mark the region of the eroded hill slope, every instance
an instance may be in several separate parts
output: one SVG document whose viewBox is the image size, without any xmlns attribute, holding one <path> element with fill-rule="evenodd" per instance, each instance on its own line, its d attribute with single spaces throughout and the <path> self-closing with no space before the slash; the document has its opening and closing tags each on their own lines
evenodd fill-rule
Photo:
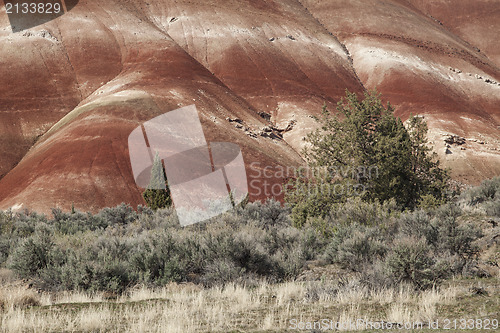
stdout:
<svg viewBox="0 0 500 333">
<path fill-rule="evenodd" d="M 185 0 L 165 1 L 90 0 L 80 2 L 72 11 L 49 23 L 18 33 L 12 33 L 6 15 L 0 11 L 0 208 L 23 206 L 46 212 L 52 207 L 89 209 L 93 210 L 125 202 L 135 205 L 142 202 L 141 191 L 134 183 L 128 155 L 127 138 L 131 131 L 144 121 L 182 106 L 195 104 L 200 112 L 207 140 L 235 142 L 242 147 L 249 177 L 253 175 L 252 162 L 260 162 L 260 166 L 297 166 L 301 164 L 302 137 L 316 125 L 311 116 L 319 114 L 324 103 L 333 108 L 346 89 L 360 93 L 366 88 L 377 88 L 396 108 L 398 115 L 406 118 L 411 113 L 425 115 L 431 128 L 431 138 L 445 165 L 452 167 L 454 178 L 474 184 L 483 178 L 500 174 L 500 83 L 500 71 L 495 60 L 495 49 L 487 49 L 488 34 L 484 35 L 480 47 L 489 53 L 478 52 L 469 35 L 450 24 L 441 25 L 437 18 L 444 11 L 426 7 L 417 1 L 344 1 L 286 0 L 206 1 L 199 3 Z M 444 136 L 454 134 L 467 138 L 465 146 L 445 148 Z M 263 198 L 266 194 L 253 189 L 252 199 Z"/>
</svg>

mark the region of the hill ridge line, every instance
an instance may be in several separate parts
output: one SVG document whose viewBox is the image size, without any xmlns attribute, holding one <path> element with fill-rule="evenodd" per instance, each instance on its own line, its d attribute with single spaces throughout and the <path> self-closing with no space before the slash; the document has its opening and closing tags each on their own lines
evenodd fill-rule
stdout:
<svg viewBox="0 0 500 333">
<path fill-rule="evenodd" d="M 359 76 L 353 64 L 353 59 L 346 45 L 340 41 L 340 39 L 327 28 L 326 27 L 320 20 L 311 13 L 307 7 L 303 4 L 301 0 L 293 0 L 297 3 L 303 8 L 305 12 L 317 22 L 323 29 L 339 43 L 344 50 L 348 59 L 348 61 L 353 72 L 360 85 L 362 86 L 365 91 L 367 91 L 367 89 L 362 81 Z"/>
</svg>

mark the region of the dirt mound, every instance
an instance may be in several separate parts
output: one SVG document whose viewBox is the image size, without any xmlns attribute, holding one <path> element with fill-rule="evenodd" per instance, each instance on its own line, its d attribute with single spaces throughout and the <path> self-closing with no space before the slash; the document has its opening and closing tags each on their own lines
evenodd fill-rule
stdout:
<svg viewBox="0 0 500 333">
<path fill-rule="evenodd" d="M 274 195 L 261 189 L 262 181 L 279 182 L 283 179 L 263 179 L 262 169 L 267 166 L 297 166 L 301 164 L 302 137 L 316 125 L 311 116 L 318 115 L 325 102 L 332 110 L 346 89 L 360 93 L 366 88 L 377 88 L 404 119 L 411 113 L 425 115 L 431 129 L 431 137 L 445 165 L 452 166 L 455 178 L 471 183 L 500 173 L 500 83 L 500 73 L 494 47 L 487 48 L 488 43 L 495 44 L 493 34 L 481 34 L 478 53 L 472 32 L 487 30 L 491 21 L 473 21 L 474 15 L 494 15 L 493 2 L 484 1 L 483 11 L 470 11 L 469 26 L 477 26 L 479 30 L 467 29 L 443 18 L 449 9 L 442 5 L 425 6 L 420 1 L 315 1 L 311 0 L 207 1 L 200 3 L 185 0 L 173 1 L 86 1 L 82 0 L 69 12 L 48 23 L 12 34 L 7 15 L 0 15 L 0 78 L 0 208 L 27 207 L 47 212 L 53 207 L 93 210 L 123 202 L 135 205 L 142 202 L 141 191 L 134 183 L 128 154 L 127 139 L 131 131 L 143 122 L 182 106 L 195 104 L 200 112 L 207 140 L 235 142 L 242 147 L 250 181 L 256 177 L 258 185 L 250 189 L 252 200 Z M 445 137 L 457 135 L 466 139 L 466 143 L 445 153 Z M 465 0 L 458 7 L 467 13 Z"/>
</svg>

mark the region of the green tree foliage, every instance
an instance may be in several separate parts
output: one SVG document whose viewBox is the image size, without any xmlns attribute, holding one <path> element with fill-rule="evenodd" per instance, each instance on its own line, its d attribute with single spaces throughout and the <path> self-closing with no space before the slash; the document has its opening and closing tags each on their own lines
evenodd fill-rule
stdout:
<svg viewBox="0 0 500 333">
<path fill-rule="evenodd" d="M 172 201 L 169 188 L 166 180 L 166 176 L 164 168 L 161 160 L 157 152 L 155 156 L 152 168 L 151 173 L 150 181 L 147 188 L 143 193 L 143 197 L 148 207 L 154 210 L 171 206 L 172 205 Z"/>
<path fill-rule="evenodd" d="M 345 200 L 350 196 L 360 195 L 363 200 L 384 202 L 393 198 L 400 208 L 415 208 L 424 196 L 428 200 L 430 195 L 438 201 L 445 198 L 449 176 L 447 172 L 439 167 L 439 162 L 427 144 L 427 126 L 422 117 L 411 116 L 405 126 L 400 118 L 395 117 L 393 107 L 389 104 L 385 108 L 377 92 L 365 93 L 364 100 L 359 100 L 356 94 L 347 91 L 346 98 L 338 103 L 336 114 L 330 113 L 325 106 L 321 117 L 317 119 L 321 127 L 304 138 L 308 144 L 304 152 L 310 169 L 316 172 L 298 176 L 288 187 L 287 200 L 292 205 L 294 222 L 300 225 L 306 222 L 308 216 L 327 215 L 332 206 Z"/>
</svg>

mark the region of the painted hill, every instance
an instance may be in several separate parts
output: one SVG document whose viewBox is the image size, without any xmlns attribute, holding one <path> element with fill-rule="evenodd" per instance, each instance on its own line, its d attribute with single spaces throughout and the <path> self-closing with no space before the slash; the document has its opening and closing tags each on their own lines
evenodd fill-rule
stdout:
<svg viewBox="0 0 500 333">
<path fill-rule="evenodd" d="M 481 0 L 476 7 L 465 1 L 300 0 L 188 1 L 81 0 L 70 12 L 43 25 L 13 34 L 6 14 L 0 13 L 0 208 L 23 206 L 45 212 L 54 207 L 95 210 L 125 202 L 134 205 L 142 203 L 141 192 L 134 183 L 128 154 L 127 139 L 131 131 L 143 122 L 179 107 L 194 104 L 198 107 L 208 141 L 230 141 L 242 147 L 249 177 L 256 176 L 251 164 L 259 161 L 259 167 L 298 166 L 303 162 L 300 156 L 303 136 L 315 126 L 312 116 L 318 114 L 325 102 L 332 108 L 347 89 L 360 93 L 376 87 L 396 108 L 398 114 L 405 119 L 410 113 L 425 115 L 431 129 L 431 138 L 445 165 L 450 166 L 456 179 L 471 184 L 500 173 L 500 67 L 494 30 L 499 5 L 493 1 Z M 445 143 L 450 134 L 466 138 L 466 144 Z M 467 25 L 460 24 L 457 18 L 447 20 L 448 13 L 460 13 Z M 252 199 L 263 199 L 267 193 L 251 188 Z"/>
</svg>

